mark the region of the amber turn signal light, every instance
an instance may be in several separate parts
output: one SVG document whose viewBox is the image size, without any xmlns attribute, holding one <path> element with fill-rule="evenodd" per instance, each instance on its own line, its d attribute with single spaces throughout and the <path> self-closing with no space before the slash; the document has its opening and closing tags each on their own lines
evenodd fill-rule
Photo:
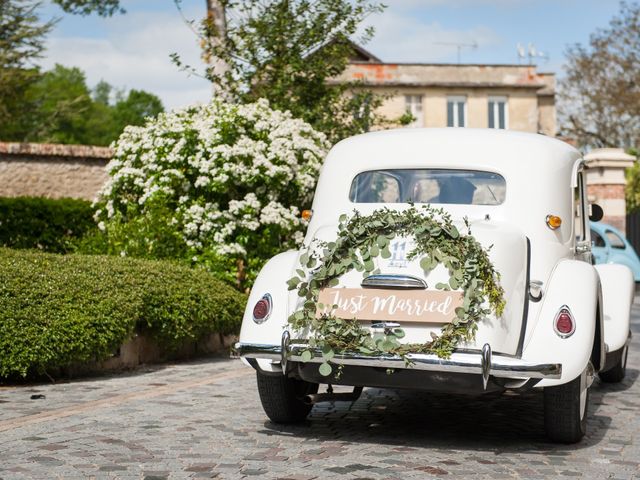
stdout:
<svg viewBox="0 0 640 480">
<path fill-rule="evenodd" d="M 301 214 L 302 219 L 308 221 L 312 218 L 313 212 L 312 210 L 303 210 Z"/>
<path fill-rule="evenodd" d="M 562 224 L 562 220 L 559 216 L 551 215 L 547 215 L 546 219 L 546 223 L 547 225 L 550 229 L 554 230 L 558 229 L 561 225 Z"/>
</svg>

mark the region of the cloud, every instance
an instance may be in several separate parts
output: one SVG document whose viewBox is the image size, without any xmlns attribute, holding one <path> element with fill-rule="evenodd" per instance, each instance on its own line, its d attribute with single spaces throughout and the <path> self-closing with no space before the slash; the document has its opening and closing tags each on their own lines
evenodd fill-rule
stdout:
<svg viewBox="0 0 640 480">
<path fill-rule="evenodd" d="M 502 39 L 492 30 L 488 27 L 480 26 L 464 30 L 446 29 L 436 22 L 426 23 L 415 17 L 389 8 L 384 14 L 371 18 L 370 24 L 375 27 L 375 37 L 365 47 L 377 56 L 388 62 L 431 62 L 454 61 L 457 55 L 457 48 L 454 44 L 477 44 L 479 48 L 493 46 L 502 43 Z M 462 61 L 473 58 L 473 49 L 463 48 L 461 54 Z"/>
<path fill-rule="evenodd" d="M 106 20 L 106 38 L 51 36 L 45 57 L 40 64 L 47 69 L 58 63 L 68 66 L 77 66 L 86 73 L 88 84 L 92 86 L 102 79 L 118 88 L 143 89 L 159 96 L 167 109 L 210 100 L 211 88 L 209 82 L 181 71 L 171 62 L 169 55 L 173 52 L 179 53 L 184 61 L 202 71 L 203 67 L 196 36 L 181 19 L 178 12 L 137 12 Z"/>
</svg>

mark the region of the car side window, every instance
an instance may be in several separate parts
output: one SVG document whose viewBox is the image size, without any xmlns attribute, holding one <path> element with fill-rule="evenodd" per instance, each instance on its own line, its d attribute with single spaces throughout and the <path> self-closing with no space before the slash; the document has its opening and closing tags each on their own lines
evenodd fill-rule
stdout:
<svg viewBox="0 0 640 480">
<path fill-rule="evenodd" d="M 605 247 L 606 245 L 604 240 L 601 235 L 594 230 L 592 228 L 591 233 L 592 245 L 595 247 Z"/>
<path fill-rule="evenodd" d="M 610 243 L 612 248 L 621 249 L 625 249 L 625 244 L 623 239 L 622 239 L 615 233 L 613 231 L 607 230 L 605 234 Z"/>
</svg>

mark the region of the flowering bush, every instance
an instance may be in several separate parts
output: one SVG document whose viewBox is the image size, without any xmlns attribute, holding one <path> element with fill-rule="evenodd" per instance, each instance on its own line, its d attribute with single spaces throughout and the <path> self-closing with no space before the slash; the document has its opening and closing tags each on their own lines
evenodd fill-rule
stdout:
<svg viewBox="0 0 640 480">
<path fill-rule="evenodd" d="M 217 101 L 160 115 L 142 127 L 127 127 L 114 146 L 115 155 L 107 167 L 110 177 L 98 196 L 96 219 L 101 230 L 106 232 L 110 251 L 122 255 L 154 257 L 182 257 L 195 264 L 202 264 L 233 281 L 253 280 L 263 262 L 277 252 L 297 246 L 303 239 L 303 223 L 299 211 L 310 203 L 322 160 L 329 146 L 325 136 L 288 113 L 272 110 L 265 99 L 252 104 L 234 105 Z"/>
</svg>

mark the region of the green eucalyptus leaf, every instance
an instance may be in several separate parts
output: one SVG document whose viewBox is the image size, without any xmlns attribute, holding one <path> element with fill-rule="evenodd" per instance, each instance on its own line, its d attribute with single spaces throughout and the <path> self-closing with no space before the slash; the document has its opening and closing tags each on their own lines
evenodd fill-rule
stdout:
<svg viewBox="0 0 640 480">
<path fill-rule="evenodd" d="M 312 352 L 309 350 L 304 350 L 301 354 L 301 359 L 303 363 L 309 362 L 312 358 Z"/>
<path fill-rule="evenodd" d="M 400 339 L 405 337 L 405 331 L 401 328 L 396 328 L 394 329 L 393 330 L 393 334 L 394 334 L 396 338 Z"/>
<path fill-rule="evenodd" d="M 327 362 L 320 364 L 319 369 L 319 373 L 323 376 L 329 376 L 332 372 L 332 367 Z"/>
<path fill-rule="evenodd" d="M 422 257 L 420 261 L 420 266 L 423 270 L 427 271 L 430 270 L 431 262 L 429 258 L 427 257 Z"/>
<path fill-rule="evenodd" d="M 329 350 L 325 352 L 324 349 L 322 354 L 323 358 L 326 362 L 330 361 L 335 355 L 335 353 L 333 349 L 329 348 Z"/>
</svg>

